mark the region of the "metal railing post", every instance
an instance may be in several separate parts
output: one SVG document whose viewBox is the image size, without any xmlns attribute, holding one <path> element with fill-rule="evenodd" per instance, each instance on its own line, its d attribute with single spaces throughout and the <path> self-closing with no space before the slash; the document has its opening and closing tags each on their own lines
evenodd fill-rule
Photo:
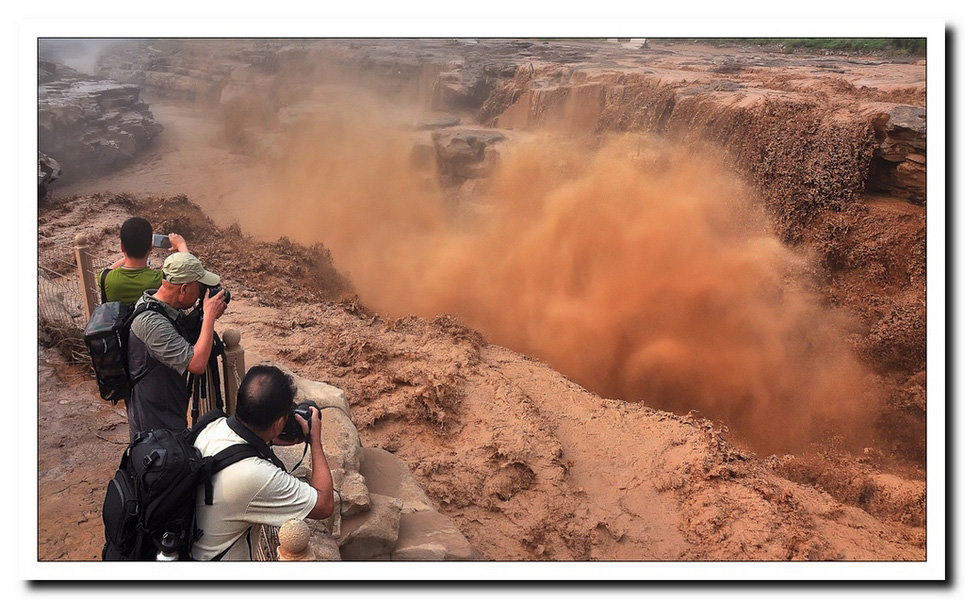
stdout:
<svg viewBox="0 0 965 600">
<path fill-rule="evenodd" d="M 92 263 L 88 247 L 88 241 L 85 234 L 77 234 L 74 239 L 74 245 L 76 264 L 77 264 L 81 295 L 83 301 L 86 319 L 89 320 L 93 311 L 96 307 L 98 302 L 98 298 L 96 278 L 93 272 Z"/>
</svg>

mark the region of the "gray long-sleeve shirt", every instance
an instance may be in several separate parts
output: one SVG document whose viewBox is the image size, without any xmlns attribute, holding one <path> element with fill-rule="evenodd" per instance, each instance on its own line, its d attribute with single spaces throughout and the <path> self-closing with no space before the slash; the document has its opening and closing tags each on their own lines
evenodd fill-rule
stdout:
<svg viewBox="0 0 965 600">
<path fill-rule="evenodd" d="M 192 359 L 194 352 L 193 346 L 183 337 L 177 331 L 170 321 L 162 315 L 153 311 L 147 311 L 136 317 L 131 326 L 131 330 L 147 347 L 153 356 L 163 364 L 183 375 Z M 158 290 L 147 290 L 137 302 L 135 308 L 149 301 L 159 304 L 172 319 L 177 319 L 183 312 L 151 297 Z"/>
</svg>

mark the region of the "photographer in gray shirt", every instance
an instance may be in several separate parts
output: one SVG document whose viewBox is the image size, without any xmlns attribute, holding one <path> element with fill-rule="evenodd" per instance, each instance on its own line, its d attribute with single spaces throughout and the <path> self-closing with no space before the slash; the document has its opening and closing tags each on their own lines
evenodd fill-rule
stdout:
<svg viewBox="0 0 965 600">
<path fill-rule="evenodd" d="M 187 427 L 187 410 L 189 401 L 187 385 L 187 374 L 204 375 L 212 349 L 215 321 L 223 314 L 226 307 L 223 290 L 211 297 L 207 288 L 220 284 L 220 276 L 205 270 L 197 257 L 185 252 L 177 252 L 167 257 L 162 268 L 162 281 L 160 289 L 146 291 L 135 305 L 135 309 L 145 303 L 155 303 L 155 309 L 142 312 L 132 322 L 128 348 L 128 359 L 131 377 L 135 381 L 127 407 L 131 440 L 138 432 L 154 429 L 168 429 L 179 430 Z M 203 296 L 203 318 L 196 343 L 190 344 L 176 323 L 186 309 L 194 305 Z"/>
</svg>

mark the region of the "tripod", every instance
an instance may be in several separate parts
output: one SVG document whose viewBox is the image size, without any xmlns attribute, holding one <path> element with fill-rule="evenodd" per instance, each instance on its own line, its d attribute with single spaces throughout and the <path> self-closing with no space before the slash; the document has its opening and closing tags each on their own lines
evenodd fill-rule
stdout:
<svg viewBox="0 0 965 600">
<path fill-rule="evenodd" d="M 192 428 L 197 421 L 201 413 L 201 404 L 205 404 L 205 412 L 214 408 L 224 411 L 224 396 L 227 395 L 228 367 L 227 363 L 224 359 L 224 344 L 215 331 L 210 356 L 204 373 L 200 375 L 189 374 L 187 381 L 188 395 L 192 398 L 191 417 Z M 224 372 L 223 380 L 219 373 L 218 356 L 222 356 L 222 368 Z M 222 394 L 222 384 L 224 384 L 224 394 Z M 209 399 L 209 390 L 213 397 Z"/>
</svg>

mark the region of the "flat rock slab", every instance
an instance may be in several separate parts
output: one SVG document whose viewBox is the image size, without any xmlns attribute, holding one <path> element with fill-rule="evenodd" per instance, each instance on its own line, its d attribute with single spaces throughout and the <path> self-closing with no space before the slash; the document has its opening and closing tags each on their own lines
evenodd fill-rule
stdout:
<svg viewBox="0 0 965 600">
<path fill-rule="evenodd" d="M 432 130 L 451 127 L 459 125 L 461 121 L 459 117 L 446 113 L 438 113 L 440 114 L 428 115 L 412 124 L 412 128 L 416 130 Z"/>
<path fill-rule="evenodd" d="M 888 126 L 893 129 L 905 129 L 919 134 L 924 135 L 926 130 L 926 111 L 925 107 L 903 106 L 897 106 L 890 111 Z"/>
<path fill-rule="evenodd" d="M 343 519 L 339 544 L 343 560 L 365 560 L 389 554 L 395 548 L 399 533 L 402 504 L 401 500 L 381 495 L 371 494 L 371 511 Z"/>
<path fill-rule="evenodd" d="M 434 510 L 432 503 L 405 464 L 398 458 L 392 454 L 380 448 L 362 448 L 360 472 L 364 479 L 369 492 L 400 499 L 403 503 L 402 514 L 414 512 Z"/>
<path fill-rule="evenodd" d="M 349 417 L 339 410 L 321 410 L 322 439 L 323 445 L 330 468 L 334 469 L 339 468 L 343 469 L 347 472 L 359 472 L 361 445 L 357 430 Z"/>
<path fill-rule="evenodd" d="M 391 555 L 391 560 L 480 560 L 484 558 L 466 539 L 458 529 L 447 517 L 435 511 L 421 511 L 401 515 L 398 539 Z"/>
</svg>

